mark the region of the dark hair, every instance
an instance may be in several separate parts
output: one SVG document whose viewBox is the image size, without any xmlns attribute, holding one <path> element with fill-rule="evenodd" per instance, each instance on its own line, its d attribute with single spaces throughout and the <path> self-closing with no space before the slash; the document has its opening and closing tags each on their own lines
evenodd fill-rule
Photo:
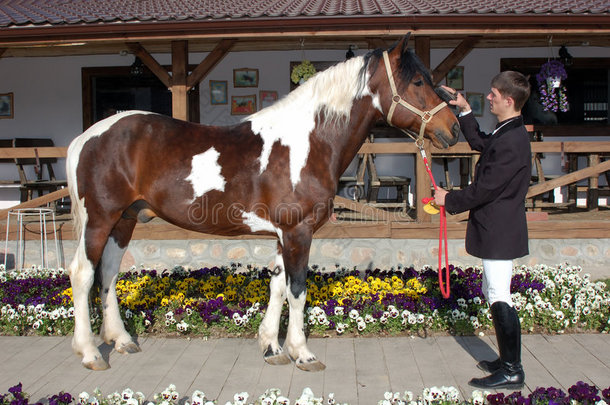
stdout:
<svg viewBox="0 0 610 405">
<path fill-rule="evenodd" d="M 530 85 L 528 79 L 521 73 L 514 71 L 503 71 L 494 77 L 491 82 L 491 86 L 497 89 L 502 96 L 506 97 L 510 97 L 514 100 L 515 106 L 515 110 L 521 110 L 529 97 L 530 93 Z"/>
</svg>

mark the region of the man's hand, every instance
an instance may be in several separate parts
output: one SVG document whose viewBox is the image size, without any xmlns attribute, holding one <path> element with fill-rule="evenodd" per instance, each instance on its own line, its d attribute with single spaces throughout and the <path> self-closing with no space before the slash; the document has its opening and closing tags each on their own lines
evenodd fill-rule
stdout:
<svg viewBox="0 0 610 405">
<path fill-rule="evenodd" d="M 444 189 L 440 188 L 437 188 L 434 194 L 434 201 L 436 205 L 440 207 L 445 205 L 445 198 L 448 193 L 448 191 Z"/>
<path fill-rule="evenodd" d="M 449 104 L 457 106 L 460 110 L 462 112 L 467 112 L 471 111 L 471 108 L 469 104 L 462 94 L 458 92 L 454 89 L 447 86 L 442 85 L 441 87 L 450 93 L 455 95 L 456 96 L 456 100 L 451 100 L 450 99 Z"/>
</svg>

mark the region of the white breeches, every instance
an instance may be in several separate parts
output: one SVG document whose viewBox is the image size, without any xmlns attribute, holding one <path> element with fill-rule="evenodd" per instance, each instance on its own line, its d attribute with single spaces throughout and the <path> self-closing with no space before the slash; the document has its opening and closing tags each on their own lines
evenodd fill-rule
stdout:
<svg viewBox="0 0 610 405">
<path fill-rule="evenodd" d="M 513 264 L 512 260 L 483 259 L 483 267 L 482 290 L 488 303 L 490 306 L 495 302 L 501 301 L 506 303 L 512 307 L 513 303 L 511 297 L 510 287 L 511 283 Z"/>
</svg>

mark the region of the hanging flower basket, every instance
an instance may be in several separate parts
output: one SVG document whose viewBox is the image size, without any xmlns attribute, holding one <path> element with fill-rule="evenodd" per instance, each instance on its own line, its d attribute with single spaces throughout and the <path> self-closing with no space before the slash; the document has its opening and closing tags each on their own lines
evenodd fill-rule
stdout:
<svg viewBox="0 0 610 405">
<path fill-rule="evenodd" d="M 303 60 L 301 63 L 293 68 L 291 74 L 291 79 L 293 83 L 298 84 L 302 84 L 316 73 L 316 69 L 311 62 L 307 60 Z"/>
<path fill-rule="evenodd" d="M 545 111 L 549 111 L 556 112 L 560 111 L 565 112 L 569 110 L 569 105 L 567 100 L 566 89 L 562 82 L 567 76 L 564 66 L 559 60 L 551 60 L 541 66 L 541 70 L 536 76 L 539 88 L 540 96 L 540 101 Z"/>
</svg>

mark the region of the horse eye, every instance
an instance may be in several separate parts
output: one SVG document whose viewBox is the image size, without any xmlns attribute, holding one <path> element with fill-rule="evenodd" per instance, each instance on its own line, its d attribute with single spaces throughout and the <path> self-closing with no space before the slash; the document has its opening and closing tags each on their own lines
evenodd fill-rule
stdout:
<svg viewBox="0 0 610 405">
<path fill-rule="evenodd" d="M 414 83 L 415 86 L 421 87 L 423 84 L 423 82 L 420 78 L 418 81 L 417 79 Z"/>
</svg>

